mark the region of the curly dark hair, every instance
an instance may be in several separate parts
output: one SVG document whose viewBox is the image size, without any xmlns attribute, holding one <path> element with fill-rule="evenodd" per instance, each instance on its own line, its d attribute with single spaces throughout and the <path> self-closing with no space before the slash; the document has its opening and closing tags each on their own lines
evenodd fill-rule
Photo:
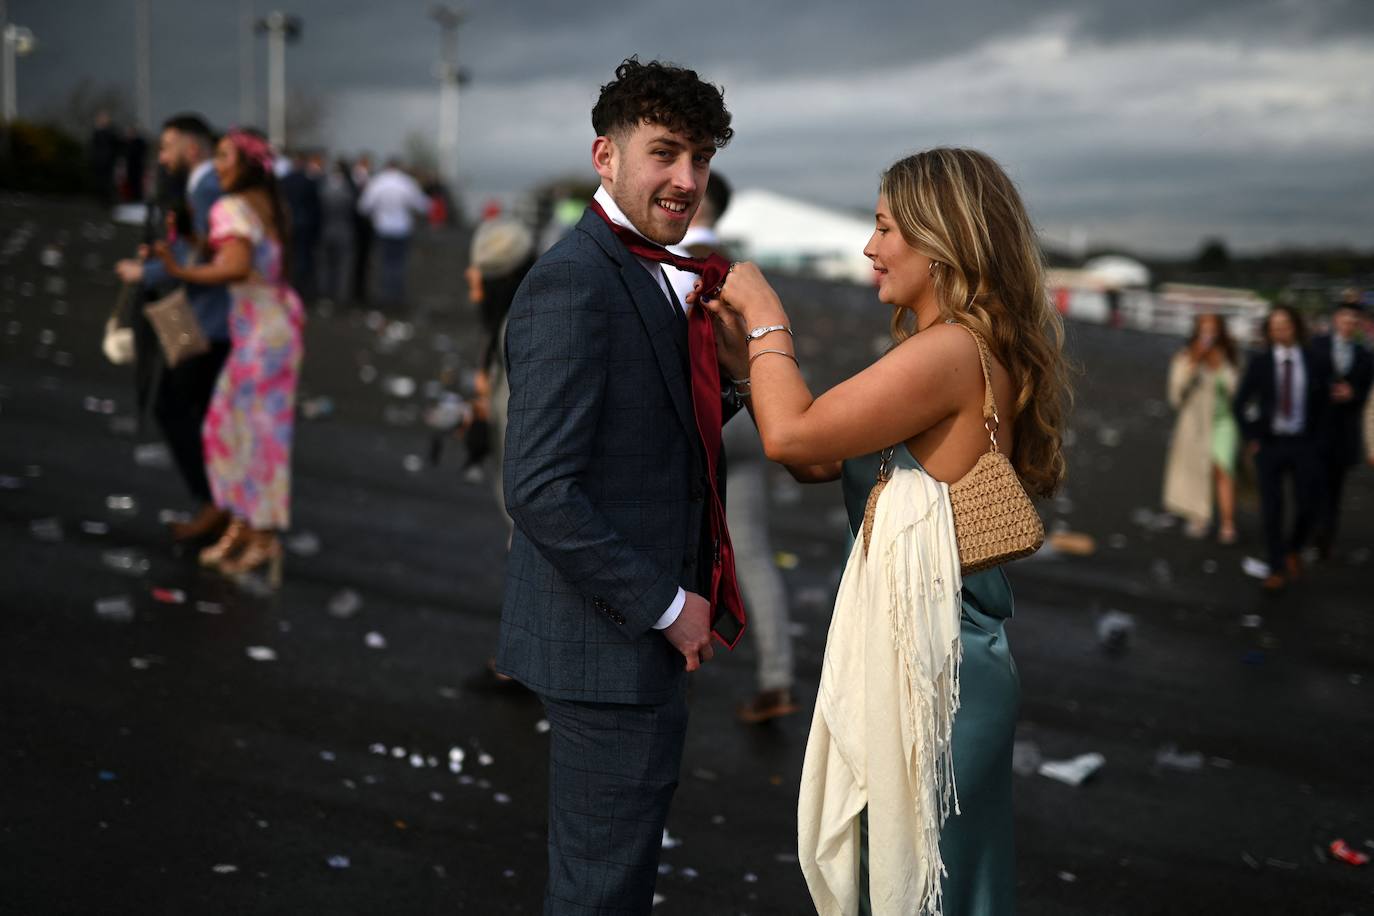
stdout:
<svg viewBox="0 0 1374 916">
<path fill-rule="evenodd" d="M 730 112 L 726 109 L 721 88 L 701 80 L 695 71 L 656 61 L 641 64 L 636 56 L 631 56 L 617 67 L 614 80 L 601 87 L 600 96 L 592 112 L 592 124 L 599 137 L 633 129 L 643 122 L 655 123 L 694 139 L 710 139 L 717 148 L 724 147 L 733 136 Z"/>
</svg>

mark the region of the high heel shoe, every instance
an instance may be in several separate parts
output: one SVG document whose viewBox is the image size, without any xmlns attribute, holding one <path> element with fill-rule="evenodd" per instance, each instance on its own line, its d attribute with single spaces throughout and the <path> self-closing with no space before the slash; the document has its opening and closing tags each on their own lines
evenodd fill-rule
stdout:
<svg viewBox="0 0 1374 916">
<path fill-rule="evenodd" d="M 189 521 L 171 523 L 169 527 L 174 541 L 183 542 L 205 538 L 217 538 L 221 536 L 233 518 L 230 513 L 211 504 L 207 504 Z"/>
<path fill-rule="evenodd" d="M 226 559 L 219 564 L 219 569 L 223 574 L 233 577 L 241 577 L 261 567 L 266 567 L 266 575 L 268 583 L 274 590 L 280 587 L 283 575 L 284 553 L 281 542 L 274 532 L 253 531 L 242 550 L 235 556 Z"/>
<path fill-rule="evenodd" d="M 213 545 L 202 550 L 197 557 L 202 567 L 216 567 L 246 546 L 251 531 L 245 523 L 238 519 L 232 519 L 224 533 Z"/>
</svg>

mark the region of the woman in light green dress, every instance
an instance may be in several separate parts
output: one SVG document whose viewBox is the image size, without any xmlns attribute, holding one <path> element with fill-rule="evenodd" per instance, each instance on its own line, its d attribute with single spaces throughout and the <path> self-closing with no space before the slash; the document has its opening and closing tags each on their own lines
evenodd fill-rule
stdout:
<svg viewBox="0 0 1374 916">
<path fill-rule="evenodd" d="M 1231 407 L 1239 379 L 1237 352 L 1223 320 L 1218 315 L 1202 313 L 1195 318 L 1192 338 L 1173 356 L 1168 375 L 1168 397 L 1177 414 L 1166 459 L 1162 502 L 1167 510 L 1185 519 L 1184 533 L 1193 538 L 1204 537 L 1215 515 L 1217 522 L 1217 538 L 1223 545 L 1236 542 L 1234 474 L 1240 445 L 1240 429 Z"/>
<path fill-rule="evenodd" d="M 1053 494 L 1065 471 L 1061 440 L 1067 397 L 1061 324 L 1045 293 L 1042 265 L 1033 229 L 1014 185 L 998 165 L 983 153 L 962 149 L 933 149 L 896 162 L 882 177 L 873 235 L 863 252 L 874 263 L 878 300 L 893 307 L 893 347 L 881 360 L 817 398 L 811 394 L 798 368 L 784 306 L 754 264 L 736 264 L 716 299 L 702 297 L 717 319 L 724 372 L 741 381 L 768 455 L 803 481 L 842 480 L 852 535 L 876 477 L 879 450 L 896 445 L 897 463 L 949 484 L 962 478 L 989 447 L 989 431 L 1033 496 Z M 953 766 L 960 810 L 945 820 L 938 845 L 948 874 L 942 884 L 944 914 L 1008 914 L 1015 910 L 1015 872 L 1012 836 L 1011 751 L 1020 687 L 1003 626 L 1012 614 L 1012 592 L 1001 568 L 965 577 L 962 591 L 960 705 L 953 726 Z M 990 349 L 992 389 L 1000 421 L 984 425 L 984 384 L 976 343 L 965 328 L 978 332 Z M 863 867 L 857 876 L 861 912 L 868 912 L 868 875 Z M 901 900 L 899 913 L 915 912 L 921 901 Z"/>
</svg>

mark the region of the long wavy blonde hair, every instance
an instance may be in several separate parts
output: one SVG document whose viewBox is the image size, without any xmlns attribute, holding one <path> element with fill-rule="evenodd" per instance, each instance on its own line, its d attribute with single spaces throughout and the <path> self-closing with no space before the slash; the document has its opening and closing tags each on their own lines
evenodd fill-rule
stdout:
<svg viewBox="0 0 1374 916">
<path fill-rule="evenodd" d="M 1035 233 L 1015 185 L 994 159 L 974 149 L 936 148 L 905 157 L 883 174 L 880 190 L 906 242 L 938 264 L 931 269 L 942 319 L 951 319 L 980 333 L 1013 380 L 1017 429 L 1010 461 L 1029 490 L 1039 496 L 1052 496 L 1065 475 L 1062 434 L 1071 397 L 1063 352 L 1063 325 L 1045 290 L 1043 261 Z M 898 344 L 916 332 L 914 310 L 895 306 L 890 331 Z"/>
</svg>

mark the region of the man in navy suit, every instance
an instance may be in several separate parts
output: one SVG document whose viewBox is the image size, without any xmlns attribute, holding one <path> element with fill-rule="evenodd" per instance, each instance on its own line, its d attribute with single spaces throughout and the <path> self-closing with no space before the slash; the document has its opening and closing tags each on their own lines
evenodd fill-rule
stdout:
<svg viewBox="0 0 1374 916">
<path fill-rule="evenodd" d="M 225 519 L 214 506 L 204 464 L 201 429 L 219 374 L 230 350 L 229 323 L 230 298 L 226 287 L 186 285 L 187 299 L 210 345 L 208 352 L 162 370 L 153 409 L 179 472 L 200 509 L 189 522 L 173 524 L 173 534 L 179 541 L 215 536 Z M 206 121 L 197 114 L 181 114 L 168 119 L 162 126 L 157 161 L 168 173 L 186 175 L 185 197 L 190 219 L 191 238 L 168 227 L 172 249 L 179 262 L 192 263 L 203 256 L 209 235 L 209 211 L 222 193 L 212 162 L 216 142 Z M 146 291 L 166 287 L 169 281 L 161 261 L 141 250 L 142 259 L 121 260 L 115 270 L 125 283 L 139 283 Z"/>
<path fill-rule="evenodd" d="M 1315 542 L 1323 557 L 1329 555 L 1337 532 L 1345 478 L 1350 469 L 1360 462 L 1363 451 L 1361 445 L 1361 423 L 1363 410 L 1374 380 L 1374 358 L 1357 337 L 1363 313 L 1356 295 L 1348 295 L 1332 316 L 1332 333 L 1312 340 L 1313 356 L 1322 361 L 1331 379 L 1327 420 L 1320 445 L 1323 468 L 1323 497 L 1316 523 Z"/>
<path fill-rule="evenodd" d="M 1302 573 L 1300 553 L 1308 541 L 1319 510 L 1322 493 L 1322 475 L 1319 448 L 1329 402 L 1330 376 L 1326 363 L 1305 346 L 1302 319 L 1291 307 L 1277 306 L 1267 316 L 1264 327 L 1267 348 L 1251 356 L 1232 403 L 1248 450 L 1256 465 L 1270 572 L 1263 584 L 1266 590 L 1279 591 Z M 1293 526 L 1284 537 L 1285 481 L 1291 481 L 1295 506 Z"/>
<path fill-rule="evenodd" d="M 647 914 L 651 908 L 662 834 L 679 773 L 687 722 L 686 674 L 712 658 L 711 556 L 709 464 L 694 414 L 687 317 L 659 262 L 630 252 L 645 240 L 664 247 L 680 242 L 706 190 L 712 156 L 733 134 L 720 90 L 686 69 L 629 59 L 620 66 L 593 109 L 593 163 L 602 181 L 595 203 L 572 232 L 540 258 L 521 285 L 509 313 L 506 347 L 510 394 L 504 473 L 507 508 L 516 525 L 509 557 L 496 670 L 519 681 L 541 696 L 550 725 L 549 858 L 544 914 Z"/>
</svg>

